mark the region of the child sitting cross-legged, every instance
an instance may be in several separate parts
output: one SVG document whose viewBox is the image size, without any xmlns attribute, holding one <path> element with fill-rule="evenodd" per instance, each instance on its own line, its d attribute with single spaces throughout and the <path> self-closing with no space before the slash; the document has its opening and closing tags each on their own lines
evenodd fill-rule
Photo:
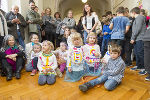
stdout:
<svg viewBox="0 0 150 100">
<path fill-rule="evenodd" d="M 39 72 L 39 76 L 38 83 L 39 85 L 43 85 L 47 83 L 47 84 L 51 85 L 55 83 L 56 79 L 56 75 L 55 77 L 56 73 L 55 70 L 57 67 L 57 61 L 55 56 L 52 52 L 51 54 L 51 50 L 55 49 L 54 48 L 53 44 L 52 43 L 52 42 L 45 40 L 47 41 L 43 41 L 42 46 L 42 52 L 39 54 L 37 67 L 38 67 Z"/>
<path fill-rule="evenodd" d="M 95 79 L 85 83 L 79 86 L 79 89 L 84 92 L 88 90 L 90 88 L 94 87 L 94 86 L 99 84 L 104 83 L 104 87 L 108 90 L 110 91 L 115 89 L 121 82 L 123 77 L 124 77 L 125 64 L 121 57 L 120 58 L 121 51 L 121 47 L 117 45 L 113 45 L 112 47 L 111 45 L 110 52 L 110 60 L 109 58 L 108 62 L 103 71 L 103 74 L 99 77 Z"/>
</svg>

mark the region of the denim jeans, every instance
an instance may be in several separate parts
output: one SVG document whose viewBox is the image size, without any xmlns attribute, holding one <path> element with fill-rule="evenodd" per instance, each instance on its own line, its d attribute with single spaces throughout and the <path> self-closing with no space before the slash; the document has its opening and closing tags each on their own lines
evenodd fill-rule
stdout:
<svg viewBox="0 0 150 100">
<path fill-rule="evenodd" d="M 108 76 L 104 75 L 101 76 L 95 79 L 88 82 L 89 83 L 92 85 L 93 88 L 94 86 L 102 83 L 105 83 L 104 86 L 106 89 L 110 91 L 115 89 L 118 85 L 118 82 L 116 80 L 112 79 L 108 79 Z"/>
<path fill-rule="evenodd" d="M 20 32 L 18 31 L 17 30 L 18 37 L 17 41 L 25 50 L 25 46 L 24 41 L 22 37 Z"/>
<path fill-rule="evenodd" d="M 105 51 L 108 47 L 108 43 L 110 42 L 110 38 L 107 39 L 103 38 L 101 50 L 102 56 L 104 56 Z"/>
<path fill-rule="evenodd" d="M 150 50 L 149 52 L 150 48 L 150 41 L 144 41 L 144 63 L 145 69 L 150 76 Z"/>
<path fill-rule="evenodd" d="M 51 85 L 55 83 L 56 81 L 56 76 L 53 74 L 49 74 L 51 75 L 39 75 L 38 83 L 39 85 L 43 85 L 47 83 L 47 84 Z"/>
<path fill-rule="evenodd" d="M 27 63 L 25 69 L 27 72 L 31 72 L 33 70 L 32 63 L 31 61 L 28 65 Z"/>
<path fill-rule="evenodd" d="M 144 67 L 144 45 L 142 40 L 139 40 L 138 42 L 137 40 L 134 46 L 134 50 L 136 58 L 136 65 L 139 69 L 143 69 Z"/>
<path fill-rule="evenodd" d="M 86 44 L 87 40 L 88 33 L 84 30 L 84 44 Z"/>
</svg>

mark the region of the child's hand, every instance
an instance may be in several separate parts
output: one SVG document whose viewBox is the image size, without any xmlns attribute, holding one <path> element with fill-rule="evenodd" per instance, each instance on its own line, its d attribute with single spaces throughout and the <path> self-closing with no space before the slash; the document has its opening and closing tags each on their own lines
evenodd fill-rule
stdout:
<svg viewBox="0 0 150 100">
<path fill-rule="evenodd" d="M 106 64 L 107 63 L 105 59 L 102 59 L 102 63 Z"/>
<path fill-rule="evenodd" d="M 50 72 L 54 69 L 50 68 L 47 68 L 46 71 L 48 72 Z"/>
<path fill-rule="evenodd" d="M 47 71 L 45 70 L 43 70 L 43 74 L 47 74 Z"/>
<path fill-rule="evenodd" d="M 105 32 L 104 31 L 104 35 L 107 35 L 109 33 Z"/>
<path fill-rule="evenodd" d="M 12 58 L 12 60 L 16 62 L 16 58 Z"/>
<path fill-rule="evenodd" d="M 99 57 L 99 53 L 95 53 L 95 57 Z"/>
<path fill-rule="evenodd" d="M 71 67 L 68 67 L 68 71 L 71 72 L 72 71 Z"/>
</svg>

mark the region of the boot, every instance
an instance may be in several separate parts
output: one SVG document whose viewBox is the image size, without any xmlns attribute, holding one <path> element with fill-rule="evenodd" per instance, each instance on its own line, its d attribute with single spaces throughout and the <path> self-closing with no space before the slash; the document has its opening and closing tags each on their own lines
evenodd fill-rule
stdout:
<svg viewBox="0 0 150 100">
<path fill-rule="evenodd" d="M 85 83 L 81 85 L 79 85 L 79 89 L 83 92 L 89 91 L 87 90 L 91 87 L 93 86 L 91 84 L 87 82 L 88 83 Z"/>
<path fill-rule="evenodd" d="M 16 79 L 20 79 L 21 77 L 21 72 L 22 66 L 21 66 L 17 68 L 16 73 Z"/>
<path fill-rule="evenodd" d="M 6 68 L 7 72 L 6 79 L 8 81 L 12 80 L 12 69 Z"/>
</svg>

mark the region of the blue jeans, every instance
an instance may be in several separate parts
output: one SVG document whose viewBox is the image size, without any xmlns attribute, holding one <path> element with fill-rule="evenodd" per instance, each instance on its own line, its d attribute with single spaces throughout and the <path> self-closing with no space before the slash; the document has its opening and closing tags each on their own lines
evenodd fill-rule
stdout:
<svg viewBox="0 0 150 100">
<path fill-rule="evenodd" d="M 87 40 L 88 33 L 84 30 L 84 44 L 86 44 Z"/>
<path fill-rule="evenodd" d="M 49 74 L 51 75 L 39 75 L 38 84 L 41 85 L 45 85 L 47 83 L 49 85 L 51 85 L 55 83 L 56 81 L 56 76 L 53 74 Z"/>
<path fill-rule="evenodd" d="M 25 69 L 27 72 L 31 72 L 33 69 L 31 61 L 28 65 L 27 63 Z"/>
<path fill-rule="evenodd" d="M 101 50 L 102 56 L 104 56 L 105 51 L 108 47 L 108 43 L 110 42 L 110 38 L 107 39 L 103 38 Z"/>
<path fill-rule="evenodd" d="M 24 41 L 22 37 L 20 32 L 18 31 L 17 30 L 18 37 L 17 41 L 25 50 L 25 46 Z"/>
<path fill-rule="evenodd" d="M 138 42 L 137 40 L 134 46 L 134 50 L 136 58 L 136 65 L 139 69 L 143 69 L 144 67 L 144 44 L 142 40 L 139 40 Z"/>
<path fill-rule="evenodd" d="M 101 76 L 95 79 L 88 82 L 89 83 L 92 85 L 93 88 L 94 86 L 102 83 L 105 83 L 104 86 L 106 89 L 110 91 L 115 89 L 118 85 L 118 82 L 116 80 L 112 79 L 108 79 L 108 76 L 104 75 Z"/>
</svg>

